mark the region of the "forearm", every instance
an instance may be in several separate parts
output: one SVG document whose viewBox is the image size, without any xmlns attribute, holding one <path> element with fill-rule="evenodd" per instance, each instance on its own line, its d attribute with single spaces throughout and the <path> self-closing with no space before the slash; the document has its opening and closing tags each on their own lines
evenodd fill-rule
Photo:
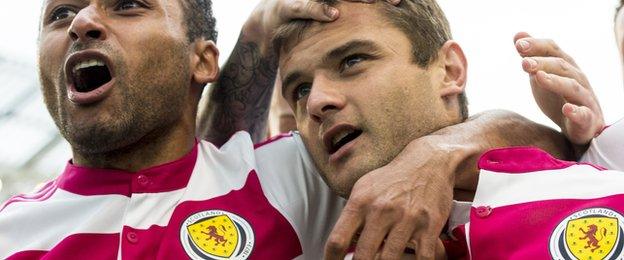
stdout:
<svg viewBox="0 0 624 260">
<path fill-rule="evenodd" d="M 210 87 L 206 102 L 199 106 L 198 127 L 197 132 L 200 138 L 207 140 L 218 146 L 223 144 L 237 131 L 248 131 L 255 143 L 263 140 L 266 136 L 268 114 L 277 67 L 277 58 L 269 52 L 260 50 L 258 38 L 248 32 L 244 28 L 239 40 L 227 62 L 223 67 L 221 74 L 217 82 Z"/>
<path fill-rule="evenodd" d="M 450 172 L 454 173 L 455 193 L 457 199 L 468 199 L 475 190 L 478 180 L 478 171 L 477 162 L 480 156 L 486 151 L 497 147 L 520 146 L 536 146 L 550 153 L 557 158 L 566 159 L 573 159 L 571 147 L 563 135 L 552 129 L 535 123 L 515 113 L 497 110 L 481 113 L 471 117 L 463 123 L 447 127 L 433 133 L 430 137 L 442 143 L 450 155 L 448 160 Z"/>
</svg>

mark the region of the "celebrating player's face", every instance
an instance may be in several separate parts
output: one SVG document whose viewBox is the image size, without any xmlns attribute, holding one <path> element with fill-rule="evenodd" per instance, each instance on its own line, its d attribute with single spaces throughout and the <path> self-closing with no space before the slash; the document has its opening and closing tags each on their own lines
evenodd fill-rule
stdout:
<svg viewBox="0 0 624 260">
<path fill-rule="evenodd" d="M 317 166 L 330 186 L 345 197 L 353 185 L 362 175 L 387 163 L 399 153 L 409 141 L 449 124 L 450 120 L 437 89 L 444 77 L 441 73 L 445 70 L 434 64 L 425 70 L 413 62 L 412 45 L 405 35 L 380 16 L 378 5 L 365 5 L 345 2 L 338 5 L 342 16 L 336 22 L 322 24 L 316 23 L 306 30 L 298 43 L 281 55 L 280 67 L 285 97 L 294 111 L 299 131 Z"/>
<path fill-rule="evenodd" d="M 190 81 L 188 47 L 183 20 L 183 13 L 178 1 L 152 0 L 137 1 L 131 0 L 48 0 L 44 2 L 39 45 L 39 70 L 45 102 L 55 122 L 74 149 L 86 153 L 99 153 L 114 150 L 136 142 L 150 133 L 162 131 L 180 117 Z"/>
</svg>

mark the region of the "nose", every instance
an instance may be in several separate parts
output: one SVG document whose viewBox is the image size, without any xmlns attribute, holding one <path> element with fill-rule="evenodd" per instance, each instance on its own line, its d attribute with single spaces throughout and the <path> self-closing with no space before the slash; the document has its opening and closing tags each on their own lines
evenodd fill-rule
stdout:
<svg viewBox="0 0 624 260">
<path fill-rule="evenodd" d="M 342 93 L 339 83 L 327 77 L 320 76 L 315 79 L 307 100 L 307 110 L 310 118 L 314 121 L 320 123 L 328 116 L 337 112 L 344 108 L 346 102 L 346 98 Z"/>
<path fill-rule="evenodd" d="M 75 42 L 86 42 L 98 40 L 100 41 L 105 40 L 107 36 L 105 27 L 102 23 L 100 14 L 99 14 L 96 6 L 91 5 L 87 7 L 82 9 L 74 18 L 68 30 L 69 35 L 71 39 Z"/>
</svg>

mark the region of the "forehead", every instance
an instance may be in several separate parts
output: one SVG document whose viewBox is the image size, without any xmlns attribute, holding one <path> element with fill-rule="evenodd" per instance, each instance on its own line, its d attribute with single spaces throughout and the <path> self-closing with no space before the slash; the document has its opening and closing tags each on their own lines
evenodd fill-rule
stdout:
<svg viewBox="0 0 624 260">
<path fill-rule="evenodd" d="M 361 3 L 340 1 L 336 7 L 340 12 L 340 16 L 336 21 L 327 23 L 315 22 L 305 29 L 298 39 L 289 39 L 290 42 L 286 44 L 288 48 L 282 49 L 280 57 L 280 67 L 290 64 L 296 64 L 305 66 L 310 64 L 301 64 L 302 59 L 307 60 L 318 58 L 334 49 L 351 41 L 367 41 L 375 43 L 378 46 L 384 46 L 388 48 L 392 51 L 398 52 L 400 47 L 407 45 L 411 46 L 405 34 L 387 19 L 384 13 L 381 1 L 374 4 L 367 4 Z"/>
<path fill-rule="evenodd" d="M 44 0 L 42 6 L 42 12 L 50 11 L 49 9 L 62 4 L 66 4 L 87 5 L 91 4 L 102 5 L 111 5 L 116 3 L 120 0 Z M 181 14 L 183 5 L 185 5 L 187 0 L 143 0 L 151 6 L 161 9 L 167 13 L 172 13 Z"/>
<path fill-rule="evenodd" d="M 320 38 L 319 35 L 345 34 L 348 36 L 355 36 L 367 30 L 384 28 L 390 24 L 386 18 L 381 13 L 381 9 L 380 4 L 371 4 L 352 2 L 338 1 L 338 3 L 335 7 L 340 11 L 340 17 L 335 21 L 327 23 L 323 22 L 314 22 L 304 30 L 300 37 L 291 39 L 290 47 L 294 47 L 300 45 L 307 39 L 312 38 Z"/>
</svg>

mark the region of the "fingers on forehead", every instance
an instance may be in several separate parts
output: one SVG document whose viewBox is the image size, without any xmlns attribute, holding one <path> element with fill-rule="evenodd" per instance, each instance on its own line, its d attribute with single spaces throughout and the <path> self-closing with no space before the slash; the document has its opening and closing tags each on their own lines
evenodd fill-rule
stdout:
<svg viewBox="0 0 624 260">
<path fill-rule="evenodd" d="M 336 17 L 335 9 L 331 7 L 326 4 L 310 0 L 292 0 L 285 8 L 281 10 L 281 16 L 287 19 L 311 19 L 319 21 L 330 21 Z"/>
</svg>

